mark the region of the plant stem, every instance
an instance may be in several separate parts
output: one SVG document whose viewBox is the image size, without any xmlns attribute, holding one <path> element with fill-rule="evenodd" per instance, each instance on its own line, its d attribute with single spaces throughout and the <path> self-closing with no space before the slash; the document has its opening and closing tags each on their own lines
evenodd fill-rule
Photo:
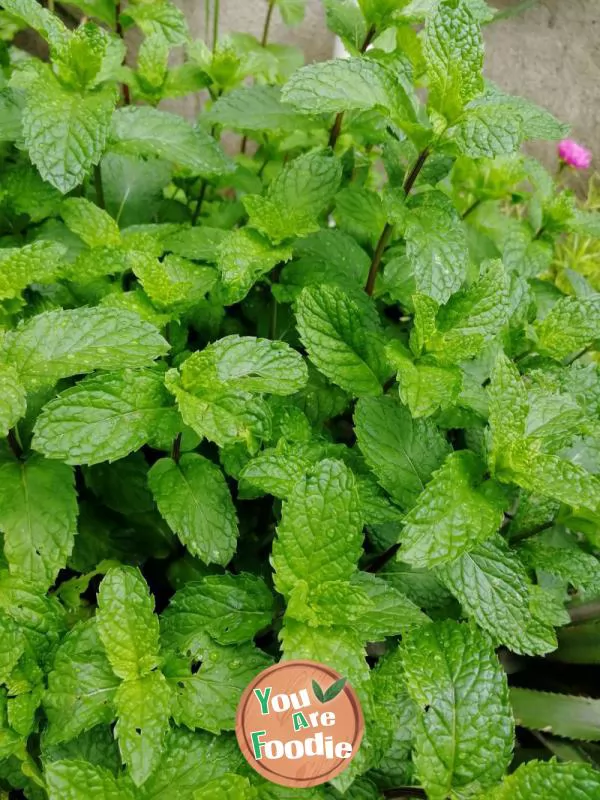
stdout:
<svg viewBox="0 0 600 800">
<path fill-rule="evenodd" d="M 555 525 L 555 521 L 553 519 L 552 521 L 545 523 L 539 525 L 528 531 L 521 532 L 513 536 L 509 537 L 511 543 L 520 542 L 524 540 L 532 537 L 546 530 L 551 528 Z"/>
<path fill-rule="evenodd" d="M 388 244 L 393 234 L 393 224 L 386 223 L 376 247 L 365 288 L 366 293 L 371 297 L 373 292 L 377 275 L 384 251 Z M 422 168 L 429 155 L 429 148 L 425 147 L 419 155 L 404 182 L 403 189 L 406 197 L 410 193 Z"/>
<path fill-rule="evenodd" d="M 212 42 L 212 50 L 214 54 L 218 43 L 219 29 L 220 4 L 220 0 L 214 0 L 213 13 L 213 19 Z"/>
<path fill-rule="evenodd" d="M 462 217 L 463 221 L 464 220 L 481 204 L 482 200 L 481 199 L 477 199 L 463 212 Z"/>
<path fill-rule="evenodd" d="M 93 169 L 95 190 L 96 190 L 96 196 L 97 204 L 100 208 L 105 209 L 105 202 L 104 191 L 101 168 L 100 164 L 96 164 Z"/>
<path fill-rule="evenodd" d="M 580 358 L 592 350 L 593 345 L 589 345 L 578 352 L 573 356 L 565 362 L 565 366 L 568 366 L 572 364 Z"/>
<path fill-rule="evenodd" d="M 199 193 L 195 209 L 192 215 L 192 225 L 195 225 L 199 217 L 201 209 L 205 196 L 208 184 L 206 180 L 203 179 L 201 184 Z"/>
<path fill-rule="evenodd" d="M 177 463 L 179 462 L 181 454 L 181 443 L 182 435 L 180 432 L 176 437 L 173 442 L 171 454 L 172 459 Z"/>
<path fill-rule="evenodd" d="M 122 25 L 120 20 L 121 8 L 121 2 L 117 2 L 115 9 L 115 32 L 119 38 L 124 39 L 124 35 Z M 129 106 L 131 102 L 129 86 L 125 83 L 121 83 L 121 91 L 123 99 L 123 105 Z M 126 64 L 126 54 L 123 60 L 123 64 Z"/>
<path fill-rule="evenodd" d="M 344 114 L 343 110 L 337 114 L 332 128 L 330 132 L 328 143 L 329 147 L 334 148 L 341 131 Z M 373 24 L 367 32 L 365 39 L 360 49 L 360 53 L 364 54 L 367 49 L 374 38 L 376 34 L 376 28 Z"/>
<path fill-rule="evenodd" d="M 261 40 L 261 46 L 264 47 L 266 46 L 268 41 L 269 31 L 275 4 L 275 0 L 269 0 L 268 8 L 264 24 Z"/>
</svg>

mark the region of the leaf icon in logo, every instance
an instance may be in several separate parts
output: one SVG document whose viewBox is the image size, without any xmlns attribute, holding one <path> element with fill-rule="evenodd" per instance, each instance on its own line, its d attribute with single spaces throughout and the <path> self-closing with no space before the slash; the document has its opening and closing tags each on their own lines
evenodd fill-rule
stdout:
<svg viewBox="0 0 600 800">
<path fill-rule="evenodd" d="M 324 692 L 316 680 L 312 680 L 312 687 L 316 698 L 322 703 L 326 703 L 332 700 L 340 694 L 346 683 L 346 678 L 341 678 L 337 680 Z"/>
</svg>

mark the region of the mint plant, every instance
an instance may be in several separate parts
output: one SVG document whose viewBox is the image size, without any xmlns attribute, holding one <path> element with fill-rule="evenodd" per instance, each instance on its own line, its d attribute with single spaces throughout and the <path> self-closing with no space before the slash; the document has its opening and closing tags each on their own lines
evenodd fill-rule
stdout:
<svg viewBox="0 0 600 800">
<path fill-rule="evenodd" d="M 592 666 L 600 663 L 600 388 L 596 344 L 600 338 L 600 299 L 588 265 L 568 256 L 575 241 L 600 241 L 600 216 L 520 148 L 531 139 L 561 140 L 567 129 L 548 112 L 485 81 L 482 29 L 494 12 L 481 0 L 324 0 L 327 23 L 348 49 L 349 57 L 305 66 L 297 49 L 270 41 L 274 13 L 291 25 L 303 18 L 303 0 L 268 0 L 262 36 L 219 35 L 218 2 L 208 23 L 209 42 L 193 40 L 182 12 L 168 0 L 76 0 L 51 12 L 34 0 L 2 0 L 0 110 L 0 534 L 0 798 L 44 800 L 159 800 L 427 797 L 433 800 L 600 799 L 600 701 Z M 278 659 L 311 659 L 332 666 L 358 691 L 367 727 L 359 754 L 332 785 L 294 791 L 264 781 L 246 764 L 232 734 L 240 695 L 257 673 Z M 207 101 L 193 122 L 163 109 L 160 102 L 200 91 Z M 36 35 L 49 55 L 41 59 L 18 47 Z M 313 690 L 324 703 L 344 688 L 340 682 Z M 128 30 L 136 28 L 142 44 L 128 54 Z"/>
</svg>

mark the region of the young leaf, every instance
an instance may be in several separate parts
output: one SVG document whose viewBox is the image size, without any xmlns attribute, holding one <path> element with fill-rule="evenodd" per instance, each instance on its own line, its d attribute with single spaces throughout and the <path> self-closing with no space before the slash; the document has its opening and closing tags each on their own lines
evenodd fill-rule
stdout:
<svg viewBox="0 0 600 800">
<path fill-rule="evenodd" d="M 37 282 L 42 283 L 51 282 L 63 274 L 66 249 L 59 243 L 44 241 L 39 241 L 16 248 L 6 248 L 0 251 L 0 299 L 10 299 L 19 297 L 22 291 L 31 284 Z"/>
<path fill-rule="evenodd" d="M 355 572 L 358 559 L 362 551 L 362 521 L 357 490 L 353 475 L 341 461 L 323 460 L 310 473 L 299 480 L 287 501 L 283 503 L 282 516 L 272 553 L 272 563 L 275 570 L 275 585 L 280 593 L 288 596 L 297 580 L 305 580 L 309 586 L 317 586 L 321 581 L 347 579 Z"/>
<path fill-rule="evenodd" d="M 142 785 L 156 768 L 160 760 L 166 734 L 169 729 L 169 721 L 171 705 L 171 691 L 169 685 L 161 672 L 157 670 L 140 677 L 123 681 L 117 690 L 115 697 L 115 705 L 118 717 L 115 733 L 124 763 L 128 766 L 132 779 L 137 786 Z"/>
<path fill-rule="evenodd" d="M 70 464 L 93 464 L 120 459 L 151 441 L 160 440 L 162 430 L 171 438 L 180 430 L 181 422 L 160 374 L 147 370 L 125 370 L 121 372 L 88 377 L 60 394 L 43 408 L 35 423 L 32 447 L 49 458 L 62 460 Z"/>
<path fill-rule="evenodd" d="M 483 480 L 484 466 L 469 450 L 450 453 L 440 469 L 435 472 L 414 506 L 405 518 L 401 539 L 401 559 L 417 567 L 431 567 L 451 561 L 492 536 L 499 528 L 503 518 L 505 499 L 500 487 L 493 482 Z"/>
<path fill-rule="evenodd" d="M 45 590 L 52 585 L 60 569 L 64 568 L 73 547 L 78 509 L 72 469 L 64 464 L 50 462 L 38 455 L 32 455 L 24 463 L 5 459 L 0 465 L 0 528 L 4 535 L 4 550 L 11 573 Z"/>
<path fill-rule="evenodd" d="M 40 314 L 21 324 L 4 338 L 4 356 L 17 370 L 20 380 L 26 388 L 33 389 L 54 383 L 62 378 L 97 369 L 110 370 L 144 366 L 167 352 L 169 346 L 154 326 L 144 321 L 135 313 L 118 309 L 98 307 L 94 308 L 82 308 L 50 311 Z"/>
<path fill-rule="evenodd" d="M 349 294 L 339 286 L 306 287 L 298 298 L 296 308 L 297 323 L 300 336 L 312 362 L 334 383 L 356 396 L 381 395 L 381 385 L 387 374 L 383 334 L 380 322 L 374 307 L 367 297 L 354 292 Z"/>
<path fill-rule="evenodd" d="M 249 225 L 264 234 L 276 244 L 296 236 L 301 237 L 319 230 L 318 217 L 330 204 L 339 186 L 342 171 L 340 162 L 334 157 L 317 153 L 310 153 L 299 157 L 288 164 L 271 184 L 265 197 L 257 195 L 249 195 L 244 198 L 244 204 L 250 218 Z"/>
<path fill-rule="evenodd" d="M 147 674 L 155 668 L 159 662 L 158 649 L 159 628 L 158 618 L 154 613 L 154 602 L 144 579 L 139 570 L 131 567 L 116 567 L 109 570 L 102 582 L 98 594 L 98 610 L 96 616 L 98 631 L 114 673 L 124 680 L 132 680 Z"/>
<path fill-rule="evenodd" d="M 22 116 L 23 136 L 31 161 L 39 170 L 41 177 L 64 194 L 81 184 L 93 165 L 99 162 L 105 147 L 116 100 L 116 88 L 108 85 L 92 93 L 85 93 L 64 87 L 56 78 L 48 66 L 21 76 L 21 84 L 25 83 L 26 99 Z"/>
<path fill-rule="evenodd" d="M 466 103 L 483 90 L 483 81 L 481 73 L 483 64 L 483 44 L 480 29 L 470 10 L 467 0 L 442 0 L 433 14 L 426 19 L 423 49 L 429 81 L 429 104 L 437 111 L 452 120 L 458 116 Z"/>
<path fill-rule="evenodd" d="M 289 247 L 283 246 L 275 248 L 263 237 L 253 230 L 240 229 L 229 232 L 218 249 L 217 264 L 220 272 L 223 285 L 223 302 L 229 305 L 240 301 L 244 299 L 256 281 L 268 272 L 279 263 L 289 261 L 293 254 Z"/>
<path fill-rule="evenodd" d="M 537 348 L 541 354 L 560 360 L 577 351 L 588 347 L 595 339 L 600 338 L 600 296 L 594 295 L 588 298 L 563 297 L 553 307 L 543 321 L 536 326 L 538 341 Z"/>
<path fill-rule="evenodd" d="M 174 531 L 192 554 L 197 556 L 207 563 L 227 564 L 235 551 L 238 533 L 237 517 L 228 487 L 220 469 L 205 458 L 195 453 L 187 453 L 177 462 L 170 458 L 161 459 L 154 464 L 148 475 L 148 482 L 160 512 Z"/>
<path fill-rule="evenodd" d="M 506 678 L 489 639 L 485 635 L 466 625 L 448 620 L 424 626 L 408 633 L 403 641 L 405 677 L 409 694 L 419 708 L 416 729 L 416 749 L 413 757 L 419 777 L 431 800 L 444 800 L 449 794 L 476 793 L 498 782 L 511 760 L 514 734 Z M 476 684 L 477 692 L 471 691 Z"/>
<path fill-rule="evenodd" d="M 6 436 L 10 430 L 26 412 L 26 391 L 18 379 L 18 375 L 15 369 L 11 366 L 3 363 L 0 367 L 0 436 Z"/>
<path fill-rule="evenodd" d="M 402 507 L 409 508 L 413 505 L 434 471 L 439 468 L 450 451 L 450 447 L 441 433 L 431 421 L 413 420 L 407 408 L 389 397 L 375 399 L 363 398 L 357 404 L 355 414 L 355 425 L 358 444 L 367 462 L 377 477 L 379 482 Z"/>
</svg>

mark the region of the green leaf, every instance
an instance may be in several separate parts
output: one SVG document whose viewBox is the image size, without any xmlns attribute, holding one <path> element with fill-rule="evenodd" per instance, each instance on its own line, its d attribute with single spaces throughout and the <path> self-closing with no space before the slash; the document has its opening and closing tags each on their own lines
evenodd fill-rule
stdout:
<svg viewBox="0 0 600 800">
<path fill-rule="evenodd" d="M 81 184 L 93 165 L 98 164 L 104 150 L 116 101 L 116 89 L 112 86 L 106 86 L 90 93 L 67 89 L 55 77 L 48 66 L 40 64 L 38 69 L 31 69 L 19 76 L 20 84 L 26 87 L 26 100 L 22 115 L 23 134 L 24 142 L 32 162 L 39 170 L 41 177 L 64 194 Z"/>
<path fill-rule="evenodd" d="M 190 356 L 181 367 L 182 384 L 185 390 L 195 394 L 200 394 L 205 390 L 213 389 L 217 386 L 251 392 L 261 392 L 279 395 L 293 394 L 305 386 L 307 379 L 306 366 L 301 356 L 285 342 L 246 336 L 231 335 L 223 338 Z"/>
<path fill-rule="evenodd" d="M 5 337 L 3 345 L 5 359 L 14 365 L 24 386 L 30 390 L 54 383 L 61 378 L 97 369 L 110 370 L 144 366 L 167 352 L 169 346 L 154 326 L 144 321 L 136 313 L 107 307 L 83 308 L 50 311 L 38 315 L 18 326 Z"/>
<path fill-rule="evenodd" d="M 250 800 L 254 795 L 254 788 L 250 786 L 249 779 L 244 776 L 229 774 L 208 783 L 194 793 L 194 800 L 212 800 L 217 797 L 223 800 Z"/>
<path fill-rule="evenodd" d="M 179 431 L 181 422 L 160 374 L 149 370 L 125 370 L 121 372 L 88 377 L 60 394 L 43 408 L 35 423 L 32 447 L 49 458 L 58 459 L 70 464 L 93 464 L 120 459 L 160 436 L 160 431 Z"/>
<path fill-rule="evenodd" d="M 214 286 L 218 278 L 218 273 L 214 268 L 207 266 L 200 266 L 178 256 L 172 255 L 167 255 L 160 261 L 152 257 L 141 259 L 134 267 L 134 271 L 141 283 L 146 293 L 158 309 L 172 309 L 180 311 L 190 310 L 199 303 Z"/>
<path fill-rule="evenodd" d="M 98 610 L 96 614 L 98 632 L 113 670 L 121 679 L 130 680 L 144 676 L 156 667 L 159 662 L 158 649 L 159 629 L 158 618 L 154 613 L 154 602 L 144 579 L 139 570 L 131 567 L 116 567 L 109 570 L 102 582 L 98 594 Z"/>
<path fill-rule="evenodd" d="M 268 407 L 264 400 L 248 392 L 224 388 L 203 391 L 200 395 L 193 395 L 182 388 L 176 371 L 170 371 L 165 378 L 168 390 L 175 395 L 182 418 L 198 435 L 216 443 L 221 447 L 240 441 L 245 442 L 250 452 L 256 452 L 263 441 L 269 439 L 271 428 L 271 419 Z"/>
<path fill-rule="evenodd" d="M 589 741 L 600 741 L 600 701 L 587 697 L 573 696 L 513 687 L 510 691 L 510 700 L 517 725 L 558 736 Z"/>
<path fill-rule="evenodd" d="M 541 534 L 528 539 L 520 544 L 518 551 L 520 556 L 530 568 L 547 572 L 567 581 L 577 589 L 585 591 L 595 591 L 600 579 L 600 562 L 595 556 L 581 550 L 574 541 L 553 541 L 551 537 L 553 532 L 549 531 L 547 535 Z"/>
<path fill-rule="evenodd" d="M 121 235 L 117 224 L 109 214 L 93 203 L 83 198 L 69 198 L 61 203 L 61 215 L 68 228 L 81 238 L 89 247 L 119 246 L 121 242 Z"/>
<path fill-rule="evenodd" d="M 403 640 L 405 678 L 409 694 L 419 708 L 416 726 L 416 745 L 413 758 L 420 780 L 431 800 L 443 800 L 449 795 L 476 794 L 500 779 L 511 760 L 514 734 L 506 678 L 488 638 L 474 628 L 448 620 L 424 626 L 408 633 Z"/>
<path fill-rule="evenodd" d="M 366 38 L 367 30 L 367 25 L 359 7 L 351 0 L 324 0 L 327 28 L 340 38 L 352 55 L 358 55 Z"/>
<path fill-rule="evenodd" d="M 207 634 L 219 644 L 224 645 L 235 644 L 250 640 L 262 629 L 270 624 L 274 610 L 272 594 L 262 579 L 249 573 L 232 574 L 228 573 L 221 575 L 208 575 L 197 581 L 191 581 L 176 592 L 161 618 L 163 640 L 165 645 L 185 654 L 189 651 L 193 653 L 201 647 Z"/>
<path fill-rule="evenodd" d="M 501 785 L 490 794 L 490 800 L 541 800 L 562 800 L 566 797 L 576 800 L 590 800 L 600 791 L 600 777 L 595 768 L 586 764 L 569 762 L 561 763 L 553 759 L 545 762 L 531 761 L 520 765 L 516 771 L 504 779 Z"/>
<path fill-rule="evenodd" d="M 494 367 L 488 392 L 489 396 L 489 421 L 492 437 L 492 446 L 490 454 L 491 463 L 496 465 L 496 471 L 503 462 L 505 451 L 513 445 L 515 441 L 521 440 L 525 437 L 527 416 L 529 408 L 526 390 L 521 380 L 517 367 L 503 354 L 499 354 Z"/>
<path fill-rule="evenodd" d="M 505 499 L 498 485 L 493 482 L 484 480 L 485 467 L 469 450 L 450 453 L 440 469 L 434 472 L 431 479 L 404 520 L 404 527 L 401 536 L 401 559 L 417 567 L 432 567 L 452 560 L 473 548 L 477 544 L 490 538 L 499 528 L 503 518 Z"/>
<path fill-rule="evenodd" d="M 436 574 L 461 603 L 463 610 L 497 641 L 508 647 L 514 652 L 533 655 L 542 655 L 556 648 L 556 639 L 553 628 L 534 619 L 530 606 L 530 583 L 525 568 L 516 555 L 510 551 L 500 537 L 496 537 L 482 543 L 453 561 L 437 569 Z"/>
<path fill-rule="evenodd" d="M 464 227 L 446 208 L 424 205 L 410 211 L 405 218 L 404 236 L 406 243 L 406 256 L 413 270 L 417 291 L 443 304 L 460 288 L 466 276 L 469 262 L 468 248 Z"/>
<path fill-rule="evenodd" d="M 15 369 L 9 364 L 0 365 L 0 436 L 6 436 L 8 432 L 24 415 L 26 411 L 26 391 L 18 379 L 18 375 Z"/>
<path fill-rule="evenodd" d="M 274 0 L 286 25 L 292 26 L 300 24 L 303 21 L 305 12 L 306 0 Z"/>
<path fill-rule="evenodd" d="M 290 105 L 282 102 L 280 98 L 281 93 L 279 87 L 262 85 L 240 87 L 220 97 L 205 115 L 203 119 L 232 130 L 252 132 L 292 132 L 302 127 L 304 118 Z"/>
<path fill-rule="evenodd" d="M 188 27 L 183 12 L 168 0 L 155 0 L 154 2 L 128 5 L 122 13 L 122 20 L 129 24 L 134 23 L 139 27 L 146 37 L 158 37 L 170 46 L 185 45 L 189 39 Z"/>
<path fill-rule="evenodd" d="M 470 287 L 455 294 L 439 312 L 436 319 L 436 331 L 426 342 L 426 351 L 434 354 L 437 360 L 442 363 L 455 363 L 477 356 L 486 344 L 497 335 L 508 320 L 509 312 L 509 281 L 501 262 L 491 262 L 479 280 Z"/>
<path fill-rule="evenodd" d="M 416 123 L 416 114 L 412 99 L 392 71 L 375 61 L 365 58 L 348 58 L 311 64 L 296 71 L 282 90 L 282 99 L 302 112 L 313 115 L 320 113 L 377 109 L 388 115 L 398 126 L 408 125 L 409 129 Z"/>
<path fill-rule="evenodd" d="M 357 563 L 362 551 L 362 523 L 358 494 L 353 474 L 341 461 L 323 460 L 310 473 L 298 481 L 282 508 L 282 515 L 272 553 L 272 563 L 276 573 L 275 584 L 278 591 L 285 595 L 289 594 L 298 580 L 305 580 L 310 587 L 317 586 L 323 580 L 346 580 L 355 572 Z"/>
<path fill-rule="evenodd" d="M 380 641 L 386 637 L 396 635 L 416 625 L 421 625 L 428 622 L 427 616 L 404 594 L 380 577 L 366 572 L 359 572 L 352 578 L 351 583 L 355 591 L 360 588 L 365 592 L 371 603 L 371 608 L 360 616 L 356 625 L 356 630 L 370 641 Z M 344 612 L 340 609 L 342 617 Z"/>
<path fill-rule="evenodd" d="M 144 800 L 160 800 L 165 797 L 174 796 L 184 800 L 191 800 L 196 789 L 200 786 L 227 773 L 237 773 L 241 769 L 244 759 L 234 738 L 223 736 L 215 737 L 202 732 L 196 734 L 181 728 L 173 728 L 167 736 L 164 751 L 160 761 L 153 774 L 138 791 L 137 799 Z"/>
<path fill-rule="evenodd" d="M 399 393 L 401 401 L 408 407 L 413 418 L 429 417 L 437 411 L 452 407 L 458 399 L 463 385 L 463 377 L 459 368 L 451 366 L 446 367 L 424 362 L 415 363 L 409 358 L 399 353 L 395 353 L 388 358 L 397 370 L 397 381 L 399 385 Z"/>
<path fill-rule="evenodd" d="M 207 563 L 226 565 L 235 552 L 238 534 L 237 516 L 226 481 L 220 469 L 206 458 L 195 453 L 186 453 L 176 462 L 170 458 L 162 458 L 153 465 L 148 475 L 148 482 L 161 514 L 190 552 Z"/>
<path fill-rule="evenodd" d="M 118 741 L 121 755 L 136 786 L 143 784 L 156 768 L 160 760 L 166 734 L 169 729 L 169 722 L 171 703 L 171 691 L 169 685 L 161 672 L 157 670 L 140 677 L 123 681 L 116 692 L 115 703 L 118 719 L 115 729 L 115 736 Z"/>
<path fill-rule="evenodd" d="M 218 734 L 224 730 L 233 730 L 235 726 L 236 711 L 243 692 L 254 677 L 273 662 L 269 657 L 250 643 L 227 647 L 220 647 L 212 643 L 194 656 L 203 661 L 198 671 L 179 671 L 173 675 L 172 682 L 175 697 L 173 715 L 176 722 L 191 728 L 202 728 Z"/>
<path fill-rule="evenodd" d="M 77 503 L 72 469 L 62 464 L 50 462 L 37 455 L 32 455 L 27 461 L 5 460 L 0 465 L 0 528 L 4 534 L 4 551 L 12 574 L 44 589 L 52 585 L 60 569 L 65 567 L 73 546 L 76 531 Z"/>
<path fill-rule="evenodd" d="M 8 683 L 11 674 L 24 652 L 26 645 L 26 640 L 23 633 L 12 618 L 7 614 L 1 611 L 0 616 L 0 633 L 3 643 L 3 650 L 0 654 L 0 683 L 4 684 Z"/>
<path fill-rule="evenodd" d="M 229 232 L 219 248 L 217 262 L 223 285 L 223 302 L 228 305 L 239 302 L 244 299 L 256 281 L 281 262 L 289 261 L 292 256 L 291 248 L 284 246 L 275 248 L 263 237 L 252 230 L 238 229 Z"/>
<path fill-rule="evenodd" d="M 308 153 L 295 159 L 285 167 L 270 185 L 266 196 L 248 195 L 244 198 L 244 204 L 250 218 L 249 225 L 264 234 L 276 244 L 293 237 L 301 237 L 319 230 L 318 217 L 330 204 L 339 186 L 342 174 L 341 162 L 333 156 L 317 153 Z"/>
<path fill-rule="evenodd" d="M 483 63 L 483 44 L 480 29 L 465 0 L 442 0 L 433 14 L 426 19 L 423 49 L 429 81 L 429 104 L 437 111 L 452 120 L 458 116 L 466 103 L 483 90 L 483 80 L 481 74 Z"/>
<path fill-rule="evenodd" d="M 66 38 L 67 30 L 57 15 L 53 14 L 34 0 L 6 0 L 3 4 L 3 9 L 11 15 L 24 23 L 26 27 L 31 27 L 47 41 L 53 44 L 59 44 Z"/>
<path fill-rule="evenodd" d="M 109 770 L 82 760 L 60 760 L 46 764 L 45 775 L 49 800 L 84 800 L 92 796 L 96 800 L 133 800 L 133 791 L 122 781 L 117 780 Z"/>
<path fill-rule="evenodd" d="M 595 339 L 600 338 L 600 295 L 594 295 L 587 298 L 577 298 L 570 296 L 562 298 L 554 305 L 547 316 L 541 322 L 536 325 L 537 341 L 537 350 L 542 354 L 560 360 L 580 349 L 587 348 Z"/>
<path fill-rule="evenodd" d="M 407 408 L 389 397 L 375 399 L 363 398 L 357 403 L 354 422 L 358 444 L 367 462 L 375 474 L 379 482 L 402 507 L 409 508 L 413 505 L 434 471 L 439 468 L 450 451 L 450 447 L 441 433 L 432 422 L 425 420 L 413 420 Z"/>
<path fill-rule="evenodd" d="M 19 297 L 24 289 L 32 283 L 49 283 L 62 276 L 64 265 L 65 248 L 58 243 L 46 241 L 39 241 L 17 248 L 7 248 L 0 250 L 0 299 L 10 299 Z"/>
<path fill-rule="evenodd" d="M 305 287 L 298 298 L 296 306 L 297 325 L 302 342 L 315 366 L 334 383 L 356 396 L 381 395 L 381 385 L 387 375 L 383 330 L 375 307 L 366 296 L 357 292 L 349 293 L 339 286 Z"/>
<path fill-rule="evenodd" d="M 153 156 L 169 161 L 191 175 L 199 175 L 209 178 L 232 172 L 234 168 L 213 138 L 199 127 L 194 128 L 182 117 L 150 107 L 131 106 L 117 110 L 113 117 L 111 133 L 111 147 L 118 152 L 139 156 Z"/>
<path fill-rule="evenodd" d="M 111 723 L 115 715 L 113 701 L 119 682 L 112 670 L 99 637 L 96 620 L 92 618 L 75 626 L 63 640 L 55 655 L 53 666 L 48 675 L 48 688 L 44 696 L 44 708 L 49 721 L 46 737 L 47 744 L 66 742 L 97 725 Z"/>
</svg>

